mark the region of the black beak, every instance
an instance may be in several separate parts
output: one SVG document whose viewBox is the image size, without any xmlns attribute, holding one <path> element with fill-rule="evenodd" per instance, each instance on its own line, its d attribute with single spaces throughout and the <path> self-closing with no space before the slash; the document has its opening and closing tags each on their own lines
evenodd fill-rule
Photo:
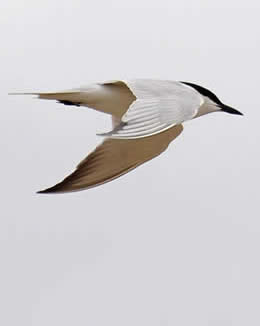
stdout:
<svg viewBox="0 0 260 326">
<path fill-rule="evenodd" d="M 221 107 L 221 111 L 227 112 L 227 113 L 239 115 L 243 115 L 244 114 L 235 109 L 229 106 L 222 104 L 224 105 L 218 105 Z"/>
</svg>

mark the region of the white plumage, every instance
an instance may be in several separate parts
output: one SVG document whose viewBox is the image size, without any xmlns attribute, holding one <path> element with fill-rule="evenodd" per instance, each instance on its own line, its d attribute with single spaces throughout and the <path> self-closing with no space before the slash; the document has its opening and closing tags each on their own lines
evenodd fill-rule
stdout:
<svg viewBox="0 0 260 326">
<path fill-rule="evenodd" d="M 39 93 L 28 93 L 36 95 L 41 99 L 55 100 L 66 105 L 84 106 L 112 115 L 113 131 L 101 135 L 106 136 L 104 141 L 77 166 L 76 170 L 62 181 L 54 186 L 39 192 L 46 193 L 70 192 L 90 188 L 112 180 L 126 173 L 162 153 L 168 146 L 183 130 L 183 122 L 208 113 L 221 110 L 229 113 L 242 114 L 236 110 L 223 104 L 212 92 L 198 85 L 183 82 L 143 79 L 133 79 L 135 80 L 112 81 L 94 84 L 84 87 L 59 92 Z"/>
<path fill-rule="evenodd" d="M 100 135 L 109 136 L 113 138 L 130 139 L 140 138 L 154 135 L 192 118 L 195 117 L 198 112 L 199 108 L 204 102 L 203 97 L 196 91 L 194 89 L 179 82 L 171 81 L 138 79 L 134 80 L 124 80 L 124 82 L 132 92 L 136 98 L 122 117 L 121 122 L 113 131 Z"/>
</svg>

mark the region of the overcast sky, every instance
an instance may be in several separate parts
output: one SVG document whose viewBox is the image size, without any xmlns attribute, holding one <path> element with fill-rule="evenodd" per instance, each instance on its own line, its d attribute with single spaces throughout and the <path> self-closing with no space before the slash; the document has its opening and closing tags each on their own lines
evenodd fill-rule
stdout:
<svg viewBox="0 0 260 326">
<path fill-rule="evenodd" d="M 230 326 L 260 326 L 260 282 L 259 145 L 260 130 L 259 71 L 260 44 L 259 23 L 260 1 L 152 0 L 100 0 L 94 1 L 8 0 L 0 4 L 1 19 L 1 119 L 0 134 L 1 153 L 0 286 L 0 325 L 11 326 L 86 326 Z M 54 102 L 22 97 L 7 96 L 7 92 L 18 91 L 56 90 L 76 87 L 98 81 L 137 77 L 179 80 L 194 82 L 212 89 L 224 102 L 245 113 L 245 117 L 216 113 L 185 123 L 183 133 L 164 154 L 111 183 L 86 191 L 62 195 L 36 195 L 36 191 L 55 184 L 73 169 L 101 141 L 95 134 L 109 128 L 107 117 L 86 108 L 65 107 Z"/>
</svg>

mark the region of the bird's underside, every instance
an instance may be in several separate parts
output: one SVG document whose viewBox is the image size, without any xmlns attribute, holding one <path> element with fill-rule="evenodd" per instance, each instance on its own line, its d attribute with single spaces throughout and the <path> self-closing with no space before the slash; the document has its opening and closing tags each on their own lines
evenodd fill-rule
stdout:
<svg viewBox="0 0 260 326">
<path fill-rule="evenodd" d="M 181 123 L 162 124 L 161 120 L 156 119 L 156 111 L 161 104 L 146 102 L 137 111 L 137 116 L 135 110 L 135 106 L 138 99 L 129 87 L 125 82 L 116 81 L 102 84 L 98 84 L 88 87 L 53 93 L 30 93 L 38 96 L 41 99 L 48 99 L 55 100 L 63 104 L 71 106 L 85 106 L 111 115 L 115 132 L 112 136 L 105 138 L 103 142 L 79 164 L 74 172 L 67 177 L 61 182 L 50 188 L 38 192 L 41 193 L 61 193 L 81 190 L 94 187 L 112 180 L 126 173 L 140 165 L 162 153 L 168 146 L 170 142 L 176 138 L 183 130 Z M 133 112 L 128 126 L 127 115 L 129 111 L 130 106 Z M 117 129 L 119 125 L 119 132 Z"/>
</svg>

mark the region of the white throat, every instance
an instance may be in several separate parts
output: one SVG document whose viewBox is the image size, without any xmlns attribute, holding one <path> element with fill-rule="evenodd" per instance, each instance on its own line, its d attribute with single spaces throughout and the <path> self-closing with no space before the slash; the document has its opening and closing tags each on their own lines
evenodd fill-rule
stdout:
<svg viewBox="0 0 260 326">
<path fill-rule="evenodd" d="M 200 107 L 198 111 L 198 112 L 194 118 L 204 115 L 209 113 L 214 112 L 221 110 L 221 108 L 217 106 L 217 104 L 207 97 L 205 96 L 203 96 L 204 101 Z"/>
</svg>

